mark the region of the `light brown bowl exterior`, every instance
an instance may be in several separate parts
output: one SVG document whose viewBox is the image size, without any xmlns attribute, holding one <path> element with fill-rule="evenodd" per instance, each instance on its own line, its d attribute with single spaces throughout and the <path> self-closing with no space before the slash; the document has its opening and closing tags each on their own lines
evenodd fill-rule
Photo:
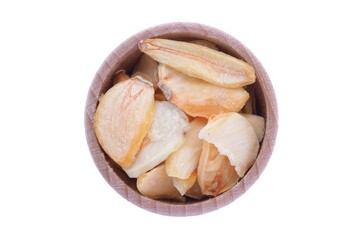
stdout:
<svg viewBox="0 0 360 240">
<path fill-rule="evenodd" d="M 140 32 L 131 37 L 117 47 L 106 59 L 97 72 L 89 89 L 85 109 L 85 128 L 88 146 L 93 159 L 98 169 L 107 182 L 121 195 L 130 202 L 142 208 L 158 214 L 173 216 L 185 216 L 198 215 L 216 210 L 232 202 L 243 194 L 260 176 L 267 164 L 274 148 L 278 126 L 278 116 L 276 99 L 272 85 L 266 71 L 258 60 L 241 42 L 229 35 L 217 29 L 205 25 L 194 23 L 182 23 L 176 22 L 155 26 Z M 107 91 L 112 85 L 112 78 L 115 71 L 119 69 L 126 69 L 129 73 L 141 54 L 137 46 L 139 41 L 144 39 L 156 37 L 181 40 L 200 39 L 208 40 L 216 44 L 220 50 L 239 58 L 243 59 L 255 68 L 257 80 L 255 84 L 256 106 L 257 114 L 263 116 L 266 122 L 266 128 L 265 133 L 258 156 L 254 164 L 240 181 L 230 190 L 216 197 L 207 199 L 200 201 L 191 201 L 184 203 L 150 199 L 141 195 L 136 188 L 136 181 L 127 177 L 123 170 L 111 160 L 107 154 L 103 151 L 96 138 L 93 127 L 94 114 L 98 103 L 99 96 Z"/>
</svg>

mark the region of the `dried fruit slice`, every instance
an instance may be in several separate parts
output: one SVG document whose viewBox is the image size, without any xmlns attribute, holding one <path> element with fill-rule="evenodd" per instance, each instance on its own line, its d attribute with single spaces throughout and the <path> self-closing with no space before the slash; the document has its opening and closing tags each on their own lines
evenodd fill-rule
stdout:
<svg viewBox="0 0 360 240">
<path fill-rule="evenodd" d="M 203 198 L 204 196 L 199 185 L 197 180 L 196 180 L 192 187 L 185 193 L 185 196 L 191 197 L 191 198 L 199 200 Z"/>
<path fill-rule="evenodd" d="M 194 78 L 179 72 L 172 68 L 162 64 L 159 64 L 159 87 L 163 92 L 166 98 L 188 114 L 195 117 L 198 116 L 208 118 L 214 114 L 219 114 L 225 112 L 238 112 L 245 104 L 249 97 L 249 94 L 242 88 L 234 88 L 232 89 L 220 87 L 207 82 L 200 79 Z"/>
<path fill-rule="evenodd" d="M 217 46 L 213 43 L 209 41 L 201 39 L 196 39 L 198 40 L 193 40 L 189 42 L 192 43 L 203 46 L 216 50 L 218 50 Z"/>
<path fill-rule="evenodd" d="M 154 117 L 149 133 L 148 131 L 147 139 L 142 145 L 140 151 L 139 151 L 133 164 L 129 167 L 123 170 L 132 178 L 137 177 L 153 168 L 165 160 L 171 153 L 175 151 L 183 144 L 184 134 L 189 128 L 189 123 L 185 114 L 173 104 L 165 101 L 160 102 L 156 101 L 155 104 L 155 110 Z"/>
<path fill-rule="evenodd" d="M 195 118 L 190 124 L 190 128 L 185 135 L 184 142 L 179 149 L 174 152 L 166 159 L 165 163 L 166 169 L 168 176 L 183 179 L 188 179 L 192 173 L 197 167 L 201 153 L 202 143 L 203 140 L 199 139 L 198 135 L 200 131 L 206 124 L 208 120 L 201 118 Z"/>
<path fill-rule="evenodd" d="M 147 80 L 153 83 L 155 89 L 157 88 L 158 78 L 158 63 L 151 58 L 145 54 L 143 54 L 140 59 L 136 66 L 134 67 L 132 76 L 139 75 L 146 79 Z"/>
<path fill-rule="evenodd" d="M 224 113 L 211 118 L 210 118 L 206 126 L 199 132 L 199 138 L 206 140 L 206 141 L 215 145 L 220 153 L 228 157 L 232 166 L 234 166 L 236 171 L 240 177 L 244 176 L 245 172 L 249 169 L 256 159 L 259 147 L 258 139 L 252 126 L 244 117 L 237 113 Z"/>
<path fill-rule="evenodd" d="M 139 42 L 139 49 L 158 62 L 168 65 L 181 72 L 193 77 L 202 79 L 209 82 L 222 87 L 233 88 L 241 87 L 255 82 L 255 72 L 253 67 L 247 63 L 241 60 L 219 51 L 206 47 L 192 43 L 163 39 L 146 39 Z"/>
<path fill-rule="evenodd" d="M 129 76 L 127 75 L 125 70 L 119 70 L 114 74 L 113 81 L 113 85 L 114 85 L 122 81 L 130 79 L 129 78 Z"/>
<path fill-rule="evenodd" d="M 123 81 L 115 85 L 104 94 L 97 108 L 94 118 L 94 127 L 95 133 L 100 144 L 106 153 L 118 164 L 122 167 L 127 167 L 132 164 L 145 136 L 148 132 L 152 123 L 154 111 L 154 90 L 151 83 L 144 80 L 139 76 L 130 80 Z"/>
<path fill-rule="evenodd" d="M 203 140 L 203 145 L 202 152 L 198 168 L 198 182 L 203 194 L 208 195 L 216 196 L 228 190 L 236 184 L 240 178 L 235 169 L 230 163 L 227 157 L 220 154 L 215 146 Z"/>
<path fill-rule="evenodd" d="M 185 202 L 185 198 L 181 196 L 178 190 L 174 187 L 173 183 L 173 179 L 166 174 L 165 167 L 163 163 L 150 171 L 140 176 L 137 180 L 137 187 L 141 194 L 147 197 L 154 199 L 172 199 L 178 201 Z"/>
<path fill-rule="evenodd" d="M 256 115 L 250 114 L 246 114 L 242 113 L 241 115 L 246 118 L 251 125 L 254 129 L 257 136 L 259 142 L 261 142 L 263 138 L 265 131 L 265 121 L 263 117 Z"/>
<path fill-rule="evenodd" d="M 174 177 L 173 179 L 173 183 L 174 185 L 180 193 L 182 195 L 184 195 L 193 185 L 197 179 L 197 174 L 196 170 L 186 179 L 182 179 Z"/>
</svg>

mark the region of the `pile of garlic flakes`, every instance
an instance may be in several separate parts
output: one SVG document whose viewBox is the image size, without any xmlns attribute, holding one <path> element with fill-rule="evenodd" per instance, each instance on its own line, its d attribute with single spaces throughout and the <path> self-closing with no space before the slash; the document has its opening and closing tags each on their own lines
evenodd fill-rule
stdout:
<svg viewBox="0 0 360 240">
<path fill-rule="evenodd" d="M 129 77 L 124 70 L 119 70 L 114 76 L 114 85 L 101 98 L 94 117 L 94 129 L 98 140 L 103 149 L 126 173 L 131 178 L 137 178 L 137 188 L 142 195 L 155 199 L 170 199 L 178 201 L 186 201 L 186 196 L 196 199 L 201 199 L 206 196 L 216 196 L 232 188 L 244 175 L 256 159 L 264 133 L 265 123 L 263 117 L 252 114 L 254 99 L 244 88 L 255 82 L 256 77 L 253 67 L 241 60 L 219 51 L 213 43 L 203 40 L 196 40 L 189 42 L 164 39 L 147 39 L 139 42 L 139 49 L 144 53 Z"/>
</svg>

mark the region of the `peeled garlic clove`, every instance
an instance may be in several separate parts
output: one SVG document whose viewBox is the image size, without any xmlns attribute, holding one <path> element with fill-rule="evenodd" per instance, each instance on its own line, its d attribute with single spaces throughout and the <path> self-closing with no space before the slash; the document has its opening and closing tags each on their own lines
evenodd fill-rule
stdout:
<svg viewBox="0 0 360 240">
<path fill-rule="evenodd" d="M 227 157 L 220 154 L 215 146 L 203 140 L 203 145 L 202 152 L 198 168 L 198 182 L 203 194 L 207 195 L 216 196 L 228 190 L 236 184 L 240 178 L 235 169 L 230 163 Z"/>
<path fill-rule="evenodd" d="M 127 75 L 125 70 L 121 70 L 117 71 L 114 75 L 113 81 L 113 85 L 114 85 L 122 81 L 130 79 L 129 78 L 129 76 Z"/>
<path fill-rule="evenodd" d="M 185 114 L 173 104 L 165 101 L 160 102 L 156 101 L 155 104 L 155 109 L 153 121 L 150 129 L 146 138 L 146 143 L 143 143 L 140 150 L 137 155 L 135 160 L 131 166 L 123 169 L 130 178 L 135 178 L 155 167 L 166 159 L 171 153 L 175 151 L 183 144 L 184 138 L 184 134 L 189 128 L 189 123 Z"/>
<path fill-rule="evenodd" d="M 242 88 L 232 88 L 232 89 L 220 87 L 199 79 L 191 77 L 163 64 L 159 64 L 159 87 L 163 92 L 166 98 L 188 114 L 195 117 L 198 116 L 208 118 L 214 114 L 219 114 L 225 112 L 237 112 L 244 106 L 250 95 Z"/>
<path fill-rule="evenodd" d="M 256 115 L 250 114 L 246 114 L 242 113 L 241 115 L 246 118 L 251 125 L 254 129 L 257 136 L 259 142 L 261 142 L 263 138 L 265 131 L 265 121 L 263 117 Z"/>
<path fill-rule="evenodd" d="M 158 63 L 151 58 L 145 54 L 144 53 L 135 67 L 134 67 L 132 76 L 139 75 L 143 76 L 145 79 L 153 83 L 155 89 L 157 88 L 158 78 Z"/>
<path fill-rule="evenodd" d="M 210 118 L 206 126 L 199 132 L 199 138 L 215 145 L 220 153 L 228 157 L 232 166 L 234 166 L 236 171 L 240 177 L 243 177 L 245 173 L 252 165 L 256 159 L 259 148 L 259 144 L 257 136 L 253 128 L 246 118 L 237 113 L 224 113 L 211 118 Z"/>
<path fill-rule="evenodd" d="M 173 179 L 173 183 L 175 187 L 180 193 L 182 195 L 183 195 L 192 187 L 195 182 L 197 178 L 197 175 L 196 170 L 186 179 L 182 179 L 174 177 Z"/>
<path fill-rule="evenodd" d="M 189 178 L 192 173 L 197 167 L 201 153 L 202 143 L 203 140 L 199 139 L 198 135 L 200 131 L 206 124 L 208 120 L 201 118 L 195 118 L 190 124 L 190 128 L 185 135 L 184 142 L 179 149 L 174 152 L 166 159 L 165 163 L 167 174 L 172 177 L 180 178 L 181 179 L 185 179 Z"/>
<path fill-rule="evenodd" d="M 133 79 L 122 81 L 115 85 L 106 92 L 102 98 L 97 108 L 94 118 L 94 128 L 97 139 L 104 150 L 114 161 L 122 167 L 127 167 L 132 164 L 144 138 L 150 129 L 153 120 L 154 108 L 154 91 L 152 84 L 139 77 Z"/>
<path fill-rule="evenodd" d="M 164 163 L 147 172 L 138 177 L 137 182 L 137 188 L 141 194 L 147 197 L 154 199 L 170 199 L 178 201 L 185 202 L 185 198 L 181 196 L 178 190 L 174 187 L 173 183 L 173 179 L 166 174 Z"/>
<path fill-rule="evenodd" d="M 163 39 L 147 39 L 141 41 L 138 45 L 140 50 L 158 62 L 165 64 L 185 74 L 193 77 L 202 79 L 218 86 L 230 88 L 238 88 L 255 82 L 255 77 L 256 79 L 254 68 L 247 63 L 241 60 L 219 51 L 214 50 L 203 46 L 191 43 L 179 41 Z"/>
<path fill-rule="evenodd" d="M 185 194 L 185 196 L 186 196 L 190 197 L 194 199 L 201 200 L 204 196 L 199 185 L 197 179 L 194 184 L 192 186 Z"/>
<path fill-rule="evenodd" d="M 203 46 L 216 50 L 218 50 L 217 46 L 213 43 L 209 41 L 200 39 L 196 39 L 198 40 L 193 40 L 189 42 L 192 43 Z"/>
</svg>

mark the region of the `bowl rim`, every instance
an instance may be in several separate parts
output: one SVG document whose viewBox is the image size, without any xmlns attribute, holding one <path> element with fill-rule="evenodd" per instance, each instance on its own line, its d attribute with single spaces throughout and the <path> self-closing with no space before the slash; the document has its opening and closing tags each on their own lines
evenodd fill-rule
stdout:
<svg viewBox="0 0 360 240">
<path fill-rule="evenodd" d="M 237 39 L 218 29 L 202 24 L 190 22 L 171 22 L 150 27 L 132 36 L 116 47 L 104 61 L 96 73 L 88 91 L 85 108 L 85 133 L 90 153 L 96 166 L 101 174 L 111 187 L 127 200 L 141 208 L 158 214 L 172 216 L 187 216 L 198 215 L 210 212 L 216 210 L 229 204 L 239 197 L 248 190 L 259 177 L 264 170 L 271 156 L 275 145 L 278 126 L 278 114 L 277 103 L 273 87 L 266 71 L 260 62 L 250 50 Z M 165 37 L 178 38 L 185 37 L 205 39 L 211 41 L 230 52 L 242 58 L 254 67 L 258 83 L 262 92 L 261 96 L 264 100 L 265 106 L 266 123 L 265 132 L 257 158 L 252 166 L 245 175 L 233 188 L 218 196 L 201 201 L 188 203 L 181 203 L 151 199 L 144 196 L 130 187 L 115 173 L 113 164 L 109 163 L 109 158 L 103 151 L 96 138 L 93 127 L 93 120 L 98 100 L 102 92 L 104 92 L 104 86 L 109 83 L 115 71 L 124 63 L 124 59 L 129 58 L 133 52 L 131 52 L 140 40 L 156 37 Z"/>
</svg>

